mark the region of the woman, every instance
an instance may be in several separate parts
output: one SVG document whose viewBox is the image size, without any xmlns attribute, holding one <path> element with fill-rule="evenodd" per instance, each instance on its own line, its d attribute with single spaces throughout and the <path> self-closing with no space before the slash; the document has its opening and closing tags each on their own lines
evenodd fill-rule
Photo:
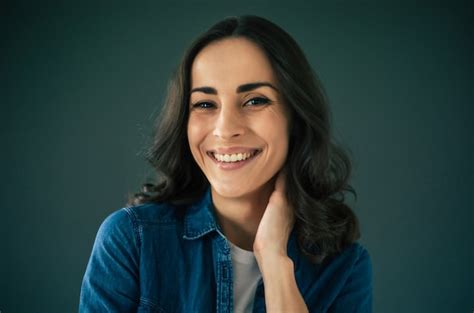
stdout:
<svg viewBox="0 0 474 313">
<path fill-rule="evenodd" d="M 372 304 L 371 263 L 367 250 L 355 241 L 360 237 L 357 218 L 344 202 L 344 191 L 354 191 L 348 184 L 350 168 L 349 158 L 331 141 L 328 109 L 322 88 L 299 46 L 285 31 L 267 20 L 256 16 L 229 17 L 216 24 L 194 41 L 186 53 L 169 87 L 168 96 L 158 121 L 154 143 L 147 157 L 158 173 L 159 183 L 144 185 L 143 190 L 132 199 L 129 206 L 113 213 L 101 225 L 83 281 L 80 304 L 80 312 L 233 312 L 370 312 Z"/>
</svg>

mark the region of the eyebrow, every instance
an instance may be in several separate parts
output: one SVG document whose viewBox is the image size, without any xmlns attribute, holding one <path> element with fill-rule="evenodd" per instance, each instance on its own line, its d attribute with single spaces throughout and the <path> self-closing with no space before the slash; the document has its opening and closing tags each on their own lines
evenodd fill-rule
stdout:
<svg viewBox="0 0 474 313">
<path fill-rule="evenodd" d="M 278 92 L 278 90 L 275 86 L 268 82 L 251 82 L 253 83 L 249 83 L 241 85 L 237 87 L 236 92 L 239 93 L 250 91 L 262 87 L 269 87 L 273 89 Z M 191 89 L 191 93 L 196 92 L 202 92 L 208 94 L 217 95 L 218 93 L 216 89 L 212 87 L 206 86 L 202 86 L 204 87 L 199 87 Z"/>
</svg>

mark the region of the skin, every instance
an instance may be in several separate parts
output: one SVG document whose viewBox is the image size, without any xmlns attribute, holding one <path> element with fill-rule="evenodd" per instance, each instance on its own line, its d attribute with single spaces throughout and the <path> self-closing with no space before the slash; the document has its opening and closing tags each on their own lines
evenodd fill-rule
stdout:
<svg viewBox="0 0 474 313">
<path fill-rule="evenodd" d="M 281 170 L 288 154 L 288 115 L 278 90 L 277 80 L 270 63 L 263 51 L 254 43 L 244 38 L 227 38 L 210 44 L 201 50 L 194 60 L 191 71 L 191 89 L 206 87 L 211 87 L 215 90 L 214 95 L 203 89 L 191 93 L 189 102 L 190 110 L 187 132 L 190 149 L 195 160 L 211 184 L 211 191 L 217 217 L 227 239 L 241 248 L 254 251 L 264 281 L 267 312 L 305 312 L 307 309 L 295 283 L 293 264 L 286 251 L 289 235 L 294 223 L 294 214 L 285 197 L 284 174 Z M 231 170 L 221 169 L 208 153 L 211 149 L 220 151 L 230 147 L 240 147 L 246 151 L 260 150 L 258 154 L 242 168 Z M 274 87 L 263 86 L 243 92 L 235 91 L 240 85 L 264 81 Z"/>
</svg>

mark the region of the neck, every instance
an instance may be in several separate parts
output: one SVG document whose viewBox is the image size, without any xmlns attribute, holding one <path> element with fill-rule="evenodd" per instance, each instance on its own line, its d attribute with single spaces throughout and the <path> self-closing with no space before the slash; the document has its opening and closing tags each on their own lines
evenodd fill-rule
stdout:
<svg viewBox="0 0 474 313">
<path fill-rule="evenodd" d="M 253 244 L 258 226 L 268 204 L 268 201 L 274 188 L 274 182 L 270 181 L 254 192 L 237 197 L 224 197 L 220 195 L 211 187 L 213 205 L 216 207 L 216 213 L 218 221 L 227 239 L 240 248 L 251 251 L 253 250 Z"/>
</svg>

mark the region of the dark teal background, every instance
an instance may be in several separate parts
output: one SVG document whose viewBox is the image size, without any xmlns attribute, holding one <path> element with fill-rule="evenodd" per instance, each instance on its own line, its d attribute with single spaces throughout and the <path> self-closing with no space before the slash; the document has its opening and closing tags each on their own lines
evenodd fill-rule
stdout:
<svg viewBox="0 0 474 313">
<path fill-rule="evenodd" d="M 104 2 L 68 4 L 39 3 L 35 5 L 14 3 L 1 4 L 0 162 L 1 179 L 0 256 L 0 309 L 2 313 L 27 312 L 77 312 L 81 281 L 98 227 L 105 217 L 125 204 L 127 193 L 135 191 L 151 171 L 140 154 L 151 133 L 153 119 L 164 98 L 167 79 L 190 41 L 212 24 L 225 16 L 251 13 L 266 17 L 283 27 L 299 42 L 326 88 L 332 106 L 335 136 L 351 150 L 354 162 L 353 184 L 360 197 L 353 207 L 361 222 L 363 243 L 372 255 L 374 276 L 374 312 L 470 312 L 474 311 L 473 204 L 473 13 L 467 2 L 447 2 L 443 5 L 410 1 L 386 3 L 361 1 L 304 4 L 300 2 L 207 1 L 176 4 L 161 2 L 108 6 Z"/>
</svg>

